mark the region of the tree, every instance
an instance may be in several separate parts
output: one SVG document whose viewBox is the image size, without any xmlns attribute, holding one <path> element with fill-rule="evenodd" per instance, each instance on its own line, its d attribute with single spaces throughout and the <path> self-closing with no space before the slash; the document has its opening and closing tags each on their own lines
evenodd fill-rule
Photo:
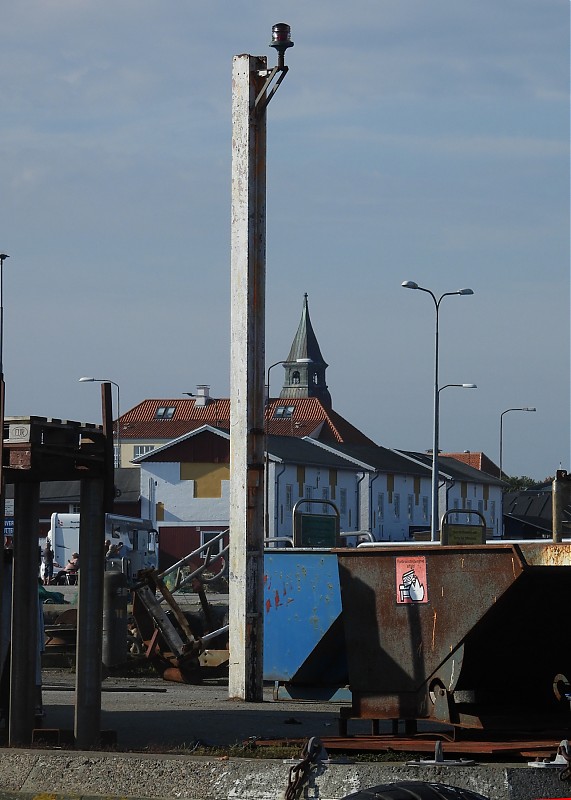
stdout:
<svg viewBox="0 0 571 800">
<path fill-rule="evenodd" d="M 552 482 L 553 478 L 547 478 L 543 481 L 537 481 L 525 475 L 523 476 L 504 476 L 504 480 L 508 485 L 505 491 L 508 492 L 517 492 L 529 489 L 536 489 L 544 486 L 548 482 Z"/>
</svg>

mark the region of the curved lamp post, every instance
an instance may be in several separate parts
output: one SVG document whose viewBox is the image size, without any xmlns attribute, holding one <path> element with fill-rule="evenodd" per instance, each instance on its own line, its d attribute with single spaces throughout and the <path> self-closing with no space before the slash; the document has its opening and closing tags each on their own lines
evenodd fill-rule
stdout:
<svg viewBox="0 0 571 800">
<path fill-rule="evenodd" d="M 537 408 L 533 407 L 521 407 L 519 408 L 511 408 L 507 409 L 501 413 L 500 418 L 500 427 L 499 450 L 499 459 L 500 479 L 502 479 L 503 471 L 502 472 L 503 456 L 503 419 L 504 415 L 508 413 L 513 411 L 530 412 L 535 412 Z"/>
<path fill-rule="evenodd" d="M 276 366 L 287 363 L 286 361 L 282 360 L 270 365 L 267 369 L 266 387 L 265 412 L 265 468 L 264 472 L 265 484 L 265 503 L 264 526 L 264 535 L 266 539 L 269 537 L 269 463 L 268 440 L 268 421 L 267 416 L 270 397 L 270 371 Z"/>
<path fill-rule="evenodd" d="M 431 536 L 431 541 L 439 541 L 439 495 L 438 491 L 439 477 L 438 460 L 439 438 L 439 388 L 438 384 L 439 376 L 439 315 L 440 305 L 444 297 L 455 295 L 474 295 L 473 289 L 465 288 L 452 292 L 445 292 L 438 299 L 430 289 L 419 286 L 415 281 L 405 281 L 400 285 L 404 288 L 419 290 L 431 296 L 435 309 L 435 357 L 434 380 L 434 402 L 433 435 L 432 482 Z"/>
<path fill-rule="evenodd" d="M 120 434 L 120 391 L 119 384 L 111 380 L 92 377 L 81 377 L 77 382 L 91 382 L 108 383 L 114 385 L 117 390 L 117 423 L 116 436 L 117 458 L 117 467 L 121 468 L 121 457 Z"/>
<path fill-rule="evenodd" d="M 5 388 L 3 368 L 3 269 L 5 260 L 11 256 L 2 252 L 0 255 L 0 526 L 4 529 L 4 509 L 5 505 L 4 488 L 4 480 L 2 468 L 3 462 L 3 433 L 5 413 Z"/>
<path fill-rule="evenodd" d="M 276 366 L 282 364 L 291 363 L 286 360 L 281 360 L 272 364 L 267 368 L 266 375 L 266 392 L 264 425 L 265 441 L 265 468 L 264 472 L 265 486 L 265 502 L 264 525 L 264 534 L 265 538 L 269 538 L 269 464 L 268 439 L 268 427 L 267 410 L 270 400 L 270 372 Z M 298 358 L 295 363 L 307 365 L 313 363 L 313 359 L 309 358 Z"/>
<path fill-rule="evenodd" d="M 439 392 L 446 388 L 453 387 L 464 388 L 469 389 L 473 389 L 477 388 L 477 385 L 472 383 L 465 383 L 461 384 L 447 384 L 439 388 Z"/>
</svg>

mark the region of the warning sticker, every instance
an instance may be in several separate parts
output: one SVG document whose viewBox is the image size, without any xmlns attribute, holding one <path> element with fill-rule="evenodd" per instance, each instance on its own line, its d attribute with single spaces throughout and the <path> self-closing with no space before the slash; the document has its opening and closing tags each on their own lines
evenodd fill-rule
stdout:
<svg viewBox="0 0 571 800">
<path fill-rule="evenodd" d="M 426 563 L 426 559 L 424 556 L 396 557 L 396 604 L 428 603 L 428 593 Z"/>
</svg>

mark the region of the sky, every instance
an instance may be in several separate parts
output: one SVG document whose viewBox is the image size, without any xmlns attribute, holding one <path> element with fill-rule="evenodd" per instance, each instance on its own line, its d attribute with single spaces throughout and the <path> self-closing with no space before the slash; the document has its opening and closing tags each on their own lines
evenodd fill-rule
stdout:
<svg viewBox="0 0 571 800">
<path fill-rule="evenodd" d="M 0 52 L 1 76 L 0 251 L 11 256 L 4 262 L 1 301 L 4 319 L 2 345 L 7 414 L 101 422 L 100 388 L 77 380 L 85 375 L 117 382 L 122 413 L 147 398 L 176 398 L 207 383 L 214 398 L 230 396 L 230 217 L 232 56 L 247 52 L 277 60 L 269 44 L 273 23 L 288 22 L 295 46 L 286 52 L 289 72 L 268 107 L 266 337 L 266 364 L 287 358 L 307 292 L 311 318 L 325 361 L 334 410 L 385 447 L 423 451 L 432 447 L 435 309 L 430 295 L 401 288 L 410 279 L 437 295 L 469 287 L 475 295 L 444 297 L 439 312 L 440 384 L 476 383 L 476 391 L 451 387 L 441 391 L 440 446 L 443 451 L 483 451 L 498 464 L 500 420 L 507 408 L 536 407 L 536 412 L 503 415 L 503 466 L 506 473 L 542 479 L 570 465 L 569 190 L 569 0 L 354 0 L 195 2 L 183 0 L 19 0 L 4 7 Z M 284 379 L 281 366 L 271 372 L 271 395 L 277 395 Z"/>
</svg>

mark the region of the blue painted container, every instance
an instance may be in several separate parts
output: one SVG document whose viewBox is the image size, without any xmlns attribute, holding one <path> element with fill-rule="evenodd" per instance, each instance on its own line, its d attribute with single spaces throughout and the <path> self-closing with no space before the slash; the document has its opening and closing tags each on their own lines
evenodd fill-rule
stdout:
<svg viewBox="0 0 571 800">
<path fill-rule="evenodd" d="M 297 550 L 266 551 L 264 557 L 264 680 L 306 687 L 342 687 L 348 682 L 344 635 L 341 614 L 341 600 L 337 558 L 331 551 Z"/>
</svg>

